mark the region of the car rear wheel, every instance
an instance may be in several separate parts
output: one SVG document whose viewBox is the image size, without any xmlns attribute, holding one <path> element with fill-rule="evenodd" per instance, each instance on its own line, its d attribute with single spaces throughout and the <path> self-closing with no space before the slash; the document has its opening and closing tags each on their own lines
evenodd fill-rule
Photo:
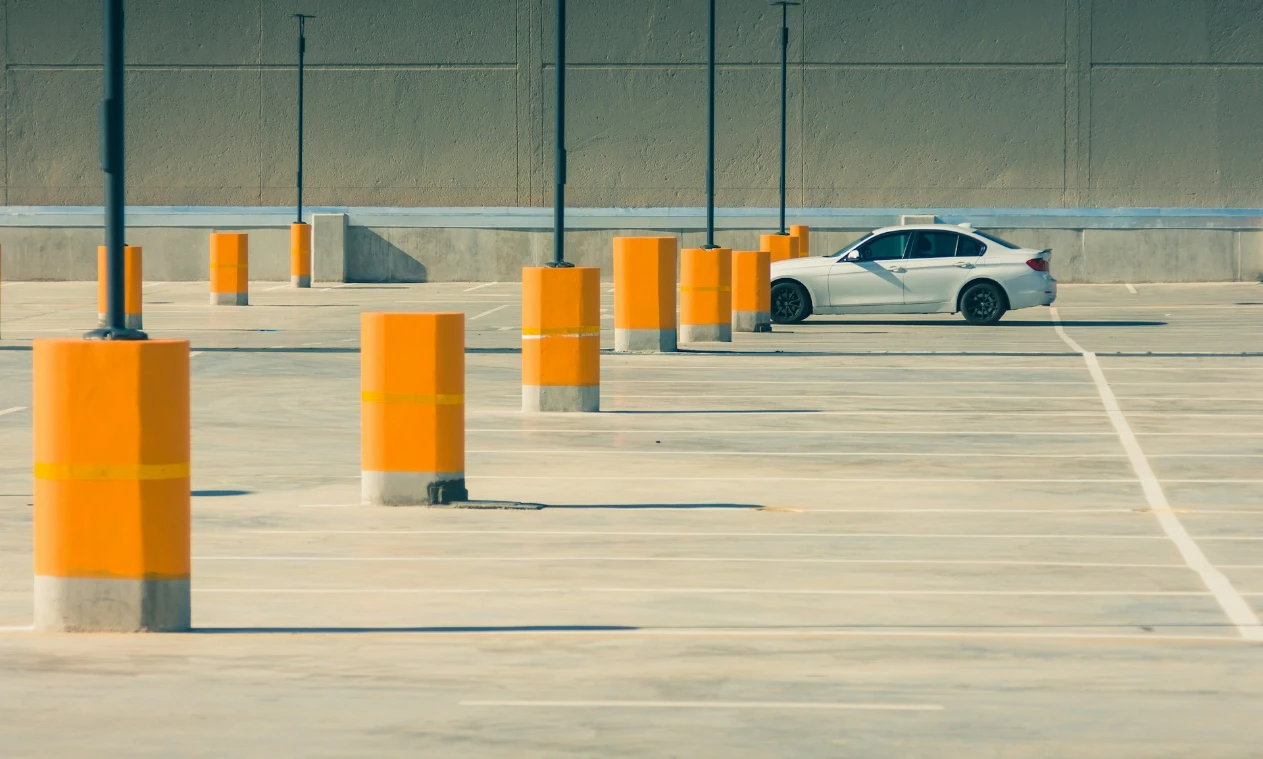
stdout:
<svg viewBox="0 0 1263 759">
<path fill-rule="evenodd" d="M 811 304 L 810 297 L 805 287 L 800 283 L 790 280 L 785 280 L 773 284 L 771 290 L 771 315 L 774 322 L 780 324 L 792 324 L 799 323 L 811 314 Z"/>
<path fill-rule="evenodd" d="M 998 322 L 1007 310 L 1007 304 L 1004 292 L 995 284 L 988 282 L 979 282 L 969 286 L 961 296 L 960 309 L 964 318 L 969 324 L 983 326 L 992 325 Z"/>
</svg>

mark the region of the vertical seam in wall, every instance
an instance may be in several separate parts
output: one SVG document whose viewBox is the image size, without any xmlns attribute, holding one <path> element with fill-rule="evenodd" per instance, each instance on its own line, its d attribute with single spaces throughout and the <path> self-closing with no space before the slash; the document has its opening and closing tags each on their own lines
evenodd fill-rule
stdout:
<svg viewBox="0 0 1263 759">
<path fill-rule="evenodd" d="M 0 74 L 3 78 L 4 94 L 4 112 L 3 116 L 4 124 L 3 133 L 0 137 L 3 143 L 4 170 L 3 205 L 9 205 L 10 167 L 10 157 L 8 151 L 8 141 L 11 119 L 11 92 L 13 84 L 10 78 L 8 62 L 9 58 L 9 37 L 8 14 L 9 0 L 3 0 L 3 4 L 0 8 L 0 13 L 3 13 L 4 37 L 0 42 L 4 46 L 0 53 L 3 57 L 3 65 Z"/>
<path fill-rule="evenodd" d="M 515 205 L 522 206 L 521 137 L 521 97 L 522 77 L 521 54 L 521 28 L 523 0 L 518 0 L 515 4 L 515 22 L 514 34 L 515 52 L 514 56 L 515 68 L 515 101 L 514 105 L 515 139 Z"/>
<path fill-rule="evenodd" d="M 1093 58 L 1092 41 L 1093 0 L 1080 0 L 1079 15 L 1080 79 L 1079 114 L 1078 120 L 1080 125 L 1078 138 L 1080 161 L 1080 192 L 1079 205 L 1084 205 L 1084 193 L 1090 196 L 1091 184 L 1090 166 L 1092 127 L 1091 123 L 1092 111 Z"/>
<path fill-rule="evenodd" d="M 806 207 L 806 170 L 807 166 L 805 144 L 805 106 L 807 93 L 805 84 L 807 37 L 808 28 L 806 16 L 806 5 L 799 6 L 800 17 L 799 72 L 799 95 L 800 113 L 799 117 L 800 191 L 799 207 Z"/>
<path fill-rule="evenodd" d="M 257 77 L 257 89 L 258 107 L 257 112 L 256 155 L 257 183 L 256 204 L 261 206 L 265 180 L 263 162 L 263 136 L 265 127 L 264 118 L 264 99 L 263 90 L 264 86 L 263 71 L 264 23 L 264 0 L 258 0 L 257 8 L 258 26 L 258 42 L 256 58 L 259 65 Z"/>
</svg>

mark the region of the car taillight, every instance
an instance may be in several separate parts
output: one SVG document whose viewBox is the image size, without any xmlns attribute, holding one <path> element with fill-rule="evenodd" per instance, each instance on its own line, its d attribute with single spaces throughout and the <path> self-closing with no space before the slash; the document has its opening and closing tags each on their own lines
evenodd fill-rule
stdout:
<svg viewBox="0 0 1263 759">
<path fill-rule="evenodd" d="M 1025 262 L 1033 271 L 1046 272 L 1049 270 L 1049 264 L 1047 259 L 1041 258 L 1034 258 Z"/>
</svg>

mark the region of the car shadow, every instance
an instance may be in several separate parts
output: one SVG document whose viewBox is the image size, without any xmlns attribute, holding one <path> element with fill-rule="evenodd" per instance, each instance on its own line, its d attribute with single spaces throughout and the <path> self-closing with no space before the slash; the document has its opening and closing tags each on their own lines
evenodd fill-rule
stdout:
<svg viewBox="0 0 1263 759">
<path fill-rule="evenodd" d="M 893 320 L 858 320 L 816 319 L 812 318 L 798 325 L 863 326 L 958 326 L 965 327 L 970 326 L 961 318 Z M 1063 327 L 1150 327 L 1168 326 L 1166 321 L 1109 321 L 1087 320 L 1063 320 L 1058 323 Z M 1048 328 L 1056 326 L 1054 322 L 1045 320 L 1002 320 L 991 326 L 998 327 L 1039 327 Z"/>
</svg>

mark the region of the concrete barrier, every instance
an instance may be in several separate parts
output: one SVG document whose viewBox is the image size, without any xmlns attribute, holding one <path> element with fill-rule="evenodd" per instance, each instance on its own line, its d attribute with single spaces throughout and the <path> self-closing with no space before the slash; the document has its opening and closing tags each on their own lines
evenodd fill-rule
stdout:
<svg viewBox="0 0 1263 759">
<path fill-rule="evenodd" d="M 770 309 L 770 253 L 766 251 L 733 251 L 732 256 L 732 331 L 737 332 L 772 332 Z"/>
<path fill-rule="evenodd" d="M 210 305 L 248 306 L 248 288 L 249 266 L 248 235 L 244 233 L 211 233 L 210 238 Z"/>
<path fill-rule="evenodd" d="M 124 274 L 125 294 L 124 301 L 125 325 L 126 329 L 143 330 L 143 260 L 141 246 L 124 246 Z M 108 250 L 106 246 L 98 246 L 98 326 L 105 326 L 107 322 L 108 306 Z"/>
<path fill-rule="evenodd" d="M 683 250 L 681 266 L 681 297 L 680 336 L 681 342 L 731 342 L 732 303 L 731 280 L 732 251 L 725 248 L 694 248 Z"/>
<path fill-rule="evenodd" d="M 361 399 L 362 499 L 364 504 L 397 506 L 438 504 L 468 500 L 465 484 L 465 428 L 464 313 L 365 313 L 361 315 Z"/>
<path fill-rule="evenodd" d="M 1256 282 L 1263 273 L 1263 209 L 1221 209 L 948 208 L 916 213 L 953 224 L 965 222 L 1023 246 L 1053 250 L 1053 272 L 1060 283 Z M 551 208 L 350 208 L 317 210 L 311 217 L 314 279 L 320 282 L 368 281 L 380 282 L 517 281 L 523 267 L 544 265 L 550 256 Z M 208 278 L 207 232 L 232 230 L 250 233 L 250 276 L 255 280 L 283 281 L 290 277 L 292 208 L 180 208 L 128 206 L 128 244 L 144 247 L 146 280 L 196 281 Z M 5 274 L 7 281 L 96 281 L 96 247 L 101 241 L 102 208 L 0 207 L 0 244 L 5 252 Z M 573 208 L 568 214 L 568 255 L 577 265 L 599 267 L 605 279 L 611 278 L 613 237 L 674 236 L 682 247 L 697 247 L 705 237 L 702 208 Z M 898 225 L 908 210 L 872 208 L 794 209 L 794 219 L 810 227 L 810 251 L 817 255 L 834 253 L 875 228 Z M 766 249 L 758 235 L 777 221 L 776 209 L 718 208 L 715 226 L 723 244 L 736 249 Z"/>
<path fill-rule="evenodd" d="M 523 408 L 524 412 L 599 412 L 600 382 L 600 282 L 598 269 L 589 267 L 552 268 L 548 267 L 529 267 L 522 270 L 523 291 L 522 332 L 522 376 Z"/>
<path fill-rule="evenodd" d="M 677 240 L 673 237 L 615 237 L 613 241 L 613 256 L 615 291 L 615 351 L 620 352 L 672 352 L 677 350 L 676 278 L 677 266 Z"/>
<path fill-rule="evenodd" d="M 188 342 L 167 340 L 122 341 L 37 340 L 33 347 L 35 628 L 43 631 L 88 632 L 181 631 L 190 627 L 190 411 Z"/>
<path fill-rule="evenodd" d="M 760 235 L 760 250 L 767 250 L 770 254 L 770 258 L 773 263 L 799 257 L 798 250 L 798 239 L 790 235 L 772 234 Z"/>
<path fill-rule="evenodd" d="M 806 257 L 810 255 L 810 229 L 808 225 L 791 225 L 789 229 L 789 234 L 797 240 L 797 244 L 796 257 Z"/>
<path fill-rule="evenodd" d="M 310 288 L 312 279 L 312 230 L 310 225 L 303 223 L 295 223 L 290 226 L 291 254 L 290 283 L 297 288 Z"/>
</svg>

